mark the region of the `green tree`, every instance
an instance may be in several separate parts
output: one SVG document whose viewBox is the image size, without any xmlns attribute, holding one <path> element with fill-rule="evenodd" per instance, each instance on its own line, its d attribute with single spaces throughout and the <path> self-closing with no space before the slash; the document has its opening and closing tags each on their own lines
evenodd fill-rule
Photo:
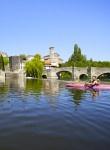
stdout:
<svg viewBox="0 0 110 150">
<path fill-rule="evenodd" d="M 9 62 L 9 58 L 7 57 L 3 57 L 4 65 L 5 67 Z"/>
<path fill-rule="evenodd" d="M 0 69 L 4 71 L 5 69 L 4 60 L 2 55 L 0 55 Z"/>
<path fill-rule="evenodd" d="M 74 45 L 74 49 L 73 53 L 66 64 L 69 66 L 73 66 L 74 68 L 74 66 L 78 67 L 87 66 L 87 61 L 86 56 L 81 53 L 81 49 L 79 48 L 77 44 Z"/>
<path fill-rule="evenodd" d="M 32 60 L 27 62 L 25 65 L 26 76 L 38 78 L 41 78 L 42 76 L 43 68 L 44 64 L 41 59 L 41 56 L 38 54 L 36 54 Z"/>
<path fill-rule="evenodd" d="M 61 63 L 61 67 L 68 67 L 72 66 L 75 67 L 73 66 L 78 67 L 90 67 L 88 68 L 93 67 L 110 67 L 110 61 L 95 61 L 91 58 L 90 60 L 87 60 L 86 56 L 83 54 L 82 54 L 81 50 L 76 43 L 74 46 L 74 50 L 72 54 L 68 60 L 68 61 L 62 64 Z"/>
</svg>

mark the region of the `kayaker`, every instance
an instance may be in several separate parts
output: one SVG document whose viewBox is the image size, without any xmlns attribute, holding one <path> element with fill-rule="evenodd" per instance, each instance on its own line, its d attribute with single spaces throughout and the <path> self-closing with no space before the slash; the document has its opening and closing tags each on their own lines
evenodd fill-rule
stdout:
<svg viewBox="0 0 110 150">
<path fill-rule="evenodd" d="M 91 88 L 95 86 L 97 86 L 101 83 L 99 83 L 99 79 L 96 79 L 96 77 L 93 77 L 92 81 L 89 83 L 85 83 L 85 86 Z"/>
</svg>

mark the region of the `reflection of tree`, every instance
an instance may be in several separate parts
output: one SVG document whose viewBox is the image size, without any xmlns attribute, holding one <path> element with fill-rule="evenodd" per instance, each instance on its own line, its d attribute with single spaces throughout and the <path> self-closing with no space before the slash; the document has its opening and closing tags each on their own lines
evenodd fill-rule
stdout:
<svg viewBox="0 0 110 150">
<path fill-rule="evenodd" d="M 32 79 L 33 80 L 27 79 L 26 82 L 25 91 L 27 92 L 31 92 L 29 91 L 33 92 L 40 93 L 42 88 L 42 80 Z"/>
<path fill-rule="evenodd" d="M 3 84 L 0 84 L 0 95 L 3 95 L 1 97 L 5 96 L 7 94 L 8 90 L 7 86 Z"/>
<path fill-rule="evenodd" d="M 73 102 L 77 105 L 79 105 L 81 103 L 82 97 L 84 93 L 84 91 L 80 90 L 71 90 L 73 97 Z"/>
</svg>

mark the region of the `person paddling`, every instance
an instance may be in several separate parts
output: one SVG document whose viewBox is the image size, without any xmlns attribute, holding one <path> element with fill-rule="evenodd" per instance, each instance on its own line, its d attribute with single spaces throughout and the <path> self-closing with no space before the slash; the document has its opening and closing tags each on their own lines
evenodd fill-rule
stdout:
<svg viewBox="0 0 110 150">
<path fill-rule="evenodd" d="M 94 76 L 91 82 L 92 83 L 85 83 L 85 87 L 93 88 L 94 86 L 98 86 L 99 84 L 99 79 L 95 79 L 97 78 L 95 77 Z"/>
</svg>

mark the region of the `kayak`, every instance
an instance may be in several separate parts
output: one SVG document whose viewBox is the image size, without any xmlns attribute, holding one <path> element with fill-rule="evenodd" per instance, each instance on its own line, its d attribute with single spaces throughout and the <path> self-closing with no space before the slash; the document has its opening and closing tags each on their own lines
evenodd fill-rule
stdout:
<svg viewBox="0 0 110 150">
<path fill-rule="evenodd" d="M 110 84 L 104 84 L 96 85 L 92 87 L 85 86 L 85 84 L 81 83 L 69 83 L 65 85 L 67 86 L 65 87 L 77 89 L 82 89 L 82 90 L 86 89 L 84 90 L 88 89 L 101 90 L 110 90 Z"/>
</svg>

